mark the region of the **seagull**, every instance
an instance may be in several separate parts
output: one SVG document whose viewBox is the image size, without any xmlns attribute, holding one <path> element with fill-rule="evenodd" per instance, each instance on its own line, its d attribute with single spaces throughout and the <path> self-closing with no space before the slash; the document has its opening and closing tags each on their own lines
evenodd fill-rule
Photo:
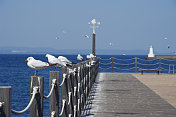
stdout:
<svg viewBox="0 0 176 117">
<path fill-rule="evenodd" d="M 163 39 L 167 40 L 169 38 L 166 37 Z"/>
<path fill-rule="evenodd" d="M 56 71 L 56 67 L 59 67 L 66 66 L 66 63 L 63 62 L 54 56 L 49 54 L 46 54 L 46 58 L 48 58 L 48 63 L 49 61 L 50 66 L 55 66 L 55 70 L 53 71 Z"/>
<path fill-rule="evenodd" d="M 88 59 L 96 57 L 97 56 L 95 56 L 92 54 L 88 55 L 87 56 Z"/>
<path fill-rule="evenodd" d="M 84 36 L 87 38 L 89 38 L 89 36 L 87 35 Z"/>
<path fill-rule="evenodd" d="M 58 59 L 62 62 L 66 64 L 66 66 L 72 66 L 72 62 L 65 57 L 63 56 L 59 56 Z"/>
<path fill-rule="evenodd" d="M 83 57 L 79 54 L 77 56 L 77 60 L 83 61 Z"/>
<path fill-rule="evenodd" d="M 56 40 L 60 39 L 58 38 L 60 37 L 56 37 Z"/>
<path fill-rule="evenodd" d="M 38 70 L 48 68 L 49 66 L 49 64 L 45 62 L 38 60 L 37 60 L 32 57 L 28 57 L 27 60 L 24 61 L 28 61 L 27 64 L 29 67 L 35 70 L 35 76 L 37 76 Z"/>
</svg>

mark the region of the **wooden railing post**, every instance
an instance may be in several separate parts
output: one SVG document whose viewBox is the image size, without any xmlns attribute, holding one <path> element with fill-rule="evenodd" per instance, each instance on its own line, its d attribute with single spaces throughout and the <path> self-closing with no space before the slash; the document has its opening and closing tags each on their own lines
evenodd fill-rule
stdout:
<svg viewBox="0 0 176 117">
<path fill-rule="evenodd" d="M 170 63 L 169 65 L 169 69 L 168 73 L 170 74 Z"/>
<path fill-rule="evenodd" d="M 77 95 L 78 97 L 77 96 L 78 101 L 77 108 L 78 112 L 77 110 L 78 117 L 82 116 L 81 115 L 81 83 L 80 74 L 81 68 L 81 64 L 78 64 L 78 71 L 77 76 L 78 88 L 77 92 L 78 91 Z"/>
<path fill-rule="evenodd" d="M 73 116 L 74 112 L 73 98 L 74 92 L 74 88 L 73 83 L 74 77 L 72 72 L 71 74 L 71 70 L 70 72 L 68 68 L 67 71 L 68 69 L 67 73 L 68 75 L 67 82 L 66 86 L 67 84 L 67 91 L 68 89 L 67 97 L 68 111 L 68 115 L 71 116 Z"/>
<path fill-rule="evenodd" d="M 30 98 L 31 98 L 33 94 L 32 95 L 33 89 L 33 87 L 38 87 L 38 93 L 37 93 L 33 102 L 30 109 L 30 117 L 43 117 L 43 81 L 44 77 L 40 76 L 31 76 L 31 81 L 30 94 Z"/>
<path fill-rule="evenodd" d="M 111 58 L 112 60 L 112 74 L 113 72 L 113 57 Z"/>
<path fill-rule="evenodd" d="M 56 81 L 53 92 L 52 93 L 50 97 L 49 98 L 49 117 L 53 117 L 54 114 L 54 117 L 58 117 L 59 112 L 58 107 L 59 109 L 59 71 L 50 71 L 50 78 L 49 85 L 50 83 L 49 87 L 49 91 L 51 91 L 52 86 L 53 82 L 53 80 L 57 80 Z"/>
<path fill-rule="evenodd" d="M 159 59 L 159 71 L 161 71 L 161 59 Z"/>
<path fill-rule="evenodd" d="M 61 113 L 60 117 L 68 117 L 68 94 L 67 79 L 68 73 L 66 68 L 62 67 L 61 74 L 62 74 L 61 77 L 61 95 L 60 100 L 61 98 L 60 103 L 61 103 L 60 106 L 61 104 L 60 109 L 60 115 Z"/>
<path fill-rule="evenodd" d="M 11 106 L 12 92 L 12 88 L 9 86 L 1 86 L 0 89 L 0 117 L 11 117 Z"/>
<path fill-rule="evenodd" d="M 137 57 L 135 57 L 135 72 L 137 72 Z"/>
<path fill-rule="evenodd" d="M 73 115 L 74 113 L 73 117 L 78 117 L 78 81 L 77 72 L 78 70 L 77 65 L 74 65 L 74 69 L 73 67 L 74 71 L 73 76 L 73 88 L 74 86 L 73 95 Z"/>
<path fill-rule="evenodd" d="M 173 65 L 173 75 L 174 73 L 174 63 Z"/>
</svg>

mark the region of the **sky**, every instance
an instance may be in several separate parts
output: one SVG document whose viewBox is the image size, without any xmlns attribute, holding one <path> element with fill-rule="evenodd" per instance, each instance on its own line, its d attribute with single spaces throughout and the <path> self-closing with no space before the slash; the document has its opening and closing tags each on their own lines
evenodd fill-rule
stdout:
<svg viewBox="0 0 176 117">
<path fill-rule="evenodd" d="M 172 52 L 176 51 L 176 0 L 0 0 L 0 47 L 31 47 L 35 48 L 42 47 L 47 47 L 57 49 L 92 49 L 92 29 L 88 23 L 93 19 L 101 22 L 101 23 L 96 30 L 96 49 L 131 50 L 148 50 L 151 44 L 156 52 Z M 91 38 L 86 38 L 85 35 L 87 35 Z M 169 44 L 170 48 L 167 48 Z"/>
</svg>

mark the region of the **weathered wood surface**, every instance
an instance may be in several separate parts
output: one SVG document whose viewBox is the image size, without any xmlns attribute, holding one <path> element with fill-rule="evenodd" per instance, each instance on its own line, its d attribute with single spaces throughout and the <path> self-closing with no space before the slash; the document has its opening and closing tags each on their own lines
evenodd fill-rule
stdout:
<svg viewBox="0 0 176 117">
<path fill-rule="evenodd" d="M 37 87 L 40 89 L 38 89 L 39 91 L 36 95 L 34 100 L 30 108 L 30 117 L 43 117 L 43 91 L 44 77 L 42 76 L 36 76 L 38 77 L 34 76 L 31 76 L 31 81 L 30 94 L 30 98 L 32 98 L 33 87 Z"/>
<path fill-rule="evenodd" d="M 1 102 L 0 107 L 0 117 L 11 117 L 11 106 L 12 94 L 12 90 L 11 86 L 0 86 L 0 104 Z"/>
<path fill-rule="evenodd" d="M 94 86 L 94 89 L 92 89 L 92 97 L 89 101 L 89 105 L 88 105 L 84 116 L 95 117 L 176 117 L 176 109 L 145 85 L 138 80 L 133 76 L 129 74 L 105 73 L 99 73 L 97 80 Z"/>
</svg>

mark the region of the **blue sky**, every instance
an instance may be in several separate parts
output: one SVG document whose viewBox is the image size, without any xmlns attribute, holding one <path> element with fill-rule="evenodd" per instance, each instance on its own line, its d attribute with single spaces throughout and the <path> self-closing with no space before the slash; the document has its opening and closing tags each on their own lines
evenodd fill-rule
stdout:
<svg viewBox="0 0 176 117">
<path fill-rule="evenodd" d="M 92 30 L 88 24 L 88 22 L 95 18 L 96 20 L 102 22 L 98 29 L 96 29 L 96 49 L 114 49 L 121 50 L 119 49 L 130 50 L 148 50 L 150 45 L 153 45 L 154 49 L 159 52 L 171 52 L 176 51 L 176 0 L 73 0 L 12 0 L 0 0 L 0 46 L 30 47 L 49 47 L 57 49 L 91 49 L 92 40 L 84 37 L 87 33 L 91 38 Z M 56 36 L 60 37 L 56 40 Z M 110 47 L 109 43 L 113 43 Z M 168 50 L 168 45 L 171 47 Z"/>
</svg>

